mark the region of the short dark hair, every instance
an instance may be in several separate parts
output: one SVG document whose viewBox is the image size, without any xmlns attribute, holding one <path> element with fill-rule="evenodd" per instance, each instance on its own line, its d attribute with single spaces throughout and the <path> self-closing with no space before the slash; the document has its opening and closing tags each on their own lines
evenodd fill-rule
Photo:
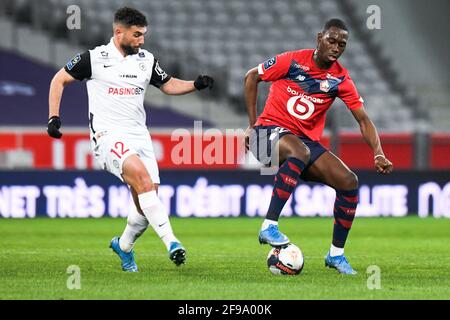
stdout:
<svg viewBox="0 0 450 320">
<path fill-rule="evenodd" d="M 328 30 L 332 27 L 336 27 L 340 29 L 344 30 L 348 32 L 348 29 L 344 21 L 340 19 L 334 18 L 329 20 L 328 20 L 325 25 L 323 30 L 324 32 Z"/>
<path fill-rule="evenodd" d="M 143 27 L 147 26 L 147 20 L 144 14 L 137 10 L 133 8 L 126 7 L 122 7 L 115 12 L 114 19 L 114 23 L 119 23 L 126 26 L 127 27 L 136 26 Z"/>
</svg>

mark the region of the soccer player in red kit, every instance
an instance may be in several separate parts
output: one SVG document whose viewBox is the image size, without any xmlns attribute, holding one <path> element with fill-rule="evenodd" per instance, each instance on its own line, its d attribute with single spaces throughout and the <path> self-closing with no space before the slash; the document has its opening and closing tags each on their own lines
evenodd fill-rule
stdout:
<svg viewBox="0 0 450 320">
<path fill-rule="evenodd" d="M 348 29 L 343 21 L 338 19 L 330 19 L 317 37 L 317 48 L 286 52 L 276 56 L 248 71 L 245 77 L 245 96 L 250 125 L 245 134 L 246 147 L 264 164 L 269 165 L 274 153 L 278 152 L 279 169 L 274 180 L 274 187 L 266 218 L 263 223 L 259 235 L 259 241 L 274 246 L 286 246 L 290 241 L 278 228 L 278 220 L 283 207 L 297 184 L 299 179 L 323 183 L 337 190 L 334 208 L 334 227 L 331 247 L 325 258 L 325 265 L 335 269 L 344 274 L 356 274 L 344 255 L 344 246 L 355 215 L 358 199 L 358 180 L 356 175 L 335 155 L 322 146 L 319 141 L 324 128 L 326 112 L 331 106 L 336 97 L 340 98 L 350 110 L 360 127 L 363 138 L 373 150 L 375 169 L 382 174 L 389 174 L 393 169 L 393 165 L 384 155 L 377 130 L 364 109 L 363 102 L 348 72 L 338 61 L 346 47 L 349 35 Z M 272 82 L 264 110 L 258 119 L 256 113 L 257 87 L 260 81 Z"/>
</svg>

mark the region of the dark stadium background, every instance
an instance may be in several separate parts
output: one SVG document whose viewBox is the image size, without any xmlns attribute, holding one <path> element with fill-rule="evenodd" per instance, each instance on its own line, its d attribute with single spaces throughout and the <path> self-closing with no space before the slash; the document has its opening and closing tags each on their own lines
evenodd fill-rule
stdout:
<svg viewBox="0 0 450 320">
<path fill-rule="evenodd" d="M 193 79 L 199 72 L 215 77 L 216 83 L 214 90 L 181 97 L 167 97 L 154 88 L 149 88 L 145 101 L 148 123 L 158 159 L 162 184 L 160 189 L 163 202 L 171 208 L 171 215 L 185 219 L 195 217 L 252 217 L 262 221 L 270 197 L 272 177 L 261 175 L 255 159 L 244 160 L 239 148 L 241 133 L 247 126 L 242 81 L 247 70 L 283 51 L 314 47 L 316 36 L 327 19 L 337 17 L 347 22 L 350 30 L 349 44 L 342 59 L 364 100 L 366 109 L 379 131 L 385 153 L 394 164 L 395 172 L 388 176 L 377 175 L 374 170 L 372 152 L 362 139 L 356 122 L 342 103 L 337 100 L 328 115 L 323 142 L 359 175 L 361 202 L 356 217 L 393 217 L 450 218 L 450 70 L 448 33 L 450 29 L 450 2 L 443 0 L 339 0 L 288 0 L 284 1 L 262 0 L 133 0 L 0 0 L 0 218 L 70 217 L 75 218 L 125 217 L 132 206 L 127 189 L 113 176 L 98 169 L 92 158 L 90 151 L 85 83 L 76 83 L 65 89 L 61 107 L 63 140 L 55 140 L 47 137 L 48 91 L 52 76 L 76 54 L 108 42 L 112 35 L 111 26 L 114 10 L 126 4 L 146 13 L 149 23 L 149 34 L 144 47 L 155 54 L 166 71 L 181 79 Z M 301 183 L 283 215 L 293 217 L 331 217 L 333 204 L 331 188 Z M 170 138 L 178 128 L 190 134 L 192 152 L 197 142 L 204 148 L 212 142 L 197 134 L 213 135 L 227 149 L 220 158 L 204 156 L 200 163 L 176 163 L 171 153 L 178 141 Z M 380 9 L 380 29 L 369 29 L 368 22 L 373 16 L 373 5 Z M 257 110 L 262 111 L 269 84 L 260 84 Z M 81 29 L 68 29 L 67 22 L 79 8 Z"/>
<path fill-rule="evenodd" d="M 449 26 L 447 19 L 449 4 L 445 1 L 352 1 L 217 1 L 190 0 L 186 1 L 55 1 L 4 1 L 0 5 L 1 26 L 0 65 L 0 103 L 2 110 L 0 121 L 0 166 L 4 172 L 38 169 L 41 175 L 29 180 L 29 185 L 45 180 L 45 170 L 58 170 L 58 183 L 75 188 L 74 181 L 64 170 L 83 170 L 95 168 L 89 149 L 87 111 L 87 95 L 84 83 L 76 83 L 65 90 L 61 109 L 64 137 L 61 142 L 48 138 L 45 131 L 49 83 L 55 72 L 75 54 L 110 41 L 112 13 L 123 4 L 134 6 L 148 14 L 149 32 L 145 47 L 159 57 L 163 66 L 177 77 L 189 79 L 201 72 L 210 74 L 216 78 L 216 87 L 212 92 L 180 97 L 166 97 L 151 87 L 146 98 L 147 118 L 162 172 L 163 186 L 175 170 L 196 169 L 207 178 L 218 170 L 234 170 L 258 170 L 254 161 L 242 161 L 237 138 L 219 161 L 207 164 L 205 159 L 193 165 L 174 163 L 170 153 L 177 141 L 170 141 L 171 133 L 178 127 L 193 130 L 194 120 L 201 120 L 202 129 L 219 128 L 224 134 L 227 129 L 246 129 L 247 121 L 243 99 L 243 77 L 246 71 L 279 52 L 315 46 L 315 35 L 328 17 L 339 17 L 347 21 L 351 29 L 349 47 L 342 58 L 365 101 L 366 109 L 379 130 L 385 152 L 395 165 L 396 170 L 422 171 L 415 184 L 434 182 L 431 174 L 428 180 L 423 172 L 440 171 L 447 179 L 450 166 L 450 131 L 448 42 L 442 37 Z M 354 170 L 371 170 L 373 165 L 371 152 L 360 136 L 356 123 L 340 101 L 336 101 L 329 114 L 323 143 L 337 154 Z M 439 191 L 430 191 L 429 203 L 448 197 L 446 181 L 439 181 Z M 450 217 L 450 208 L 430 205 L 430 214 Z M 375 11 L 371 5 L 377 5 L 380 10 L 380 29 L 369 29 Z M 404 184 L 399 175 L 381 178 L 379 183 L 400 185 Z M 268 85 L 261 84 L 258 107 L 261 112 Z M 80 14 L 80 29 L 68 29 L 76 11 Z M 15 216 L 10 207 L 2 205 L 0 217 Z M 214 181 L 219 185 L 244 183 L 238 174 L 233 181 Z M 417 199 L 411 199 L 409 208 L 417 208 Z M 4 190 L 1 200 L 12 201 Z M 258 178 L 257 171 L 244 182 Z M 80 172 L 79 176 L 88 177 L 90 173 Z M 239 132 L 231 132 L 229 136 L 239 136 Z M 45 209 L 35 214 L 46 215 Z M 373 183 L 362 179 L 361 184 Z M 75 4 L 79 10 L 69 8 Z M 2 182 L 3 190 L 9 186 Z M 210 143 L 204 140 L 203 148 Z"/>
</svg>

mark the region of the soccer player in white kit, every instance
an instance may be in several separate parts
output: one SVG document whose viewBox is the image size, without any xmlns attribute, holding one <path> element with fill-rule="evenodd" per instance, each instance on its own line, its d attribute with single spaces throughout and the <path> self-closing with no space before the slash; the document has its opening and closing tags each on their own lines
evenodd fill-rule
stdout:
<svg viewBox="0 0 450 320">
<path fill-rule="evenodd" d="M 125 7 L 118 10 L 115 14 L 113 26 L 113 37 L 109 43 L 77 55 L 68 62 L 66 66 L 57 72 L 50 84 L 49 101 L 49 118 L 47 132 L 53 138 L 61 138 L 59 111 L 64 86 L 74 81 L 87 79 L 87 86 L 89 101 L 89 123 L 91 140 L 94 157 L 104 169 L 115 175 L 129 186 L 138 212 L 131 210 L 127 220 L 127 225 L 122 235 L 111 240 L 110 246 L 121 259 L 122 271 L 137 272 L 133 247 L 136 240 L 147 228 L 149 223 L 164 243 L 169 253 L 169 257 L 177 266 L 185 262 L 186 251 L 174 234 L 168 216 L 168 212 L 156 194 L 160 182 L 157 164 L 150 136 L 146 124 L 146 117 L 143 103 L 146 89 L 149 84 L 156 86 L 167 95 L 180 95 L 207 88 L 212 88 L 214 81 L 210 76 L 199 75 L 195 81 L 186 81 L 169 76 L 160 66 L 153 54 L 141 48 L 147 29 L 146 17 L 140 11 Z"/>
</svg>

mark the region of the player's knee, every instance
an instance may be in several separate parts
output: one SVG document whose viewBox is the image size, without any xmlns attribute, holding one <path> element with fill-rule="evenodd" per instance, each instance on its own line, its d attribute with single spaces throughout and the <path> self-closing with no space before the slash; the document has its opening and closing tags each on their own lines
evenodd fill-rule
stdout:
<svg viewBox="0 0 450 320">
<path fill-rule="evenodd" d="M 357 175 L 354 172 L 350 171 L 349 171 L 344 180 L 344 188 L 342 189 L 349 190 L 354 190 L 358 188 L 358 179 Z"/>
<path fill-rule="evenodd" d="M 296 158 L 296 159 L 300 160 L 305 164 L 309 162 L 311 155 L 311 153 L 308 147 L 307 147 L 296 150 L 291 150 L 288 157 Z"/>
<path fill-rule="evenodd" d="M 149 174 L 146 169 L 145 166 L 141 165 L 137 162 L 132 162 L 128 162 L 124 168 L 122 176 L 127 184 L 128 184 L 139 194 L 155 190 L 155 185 L 152 181 Z"/>
</svg>

